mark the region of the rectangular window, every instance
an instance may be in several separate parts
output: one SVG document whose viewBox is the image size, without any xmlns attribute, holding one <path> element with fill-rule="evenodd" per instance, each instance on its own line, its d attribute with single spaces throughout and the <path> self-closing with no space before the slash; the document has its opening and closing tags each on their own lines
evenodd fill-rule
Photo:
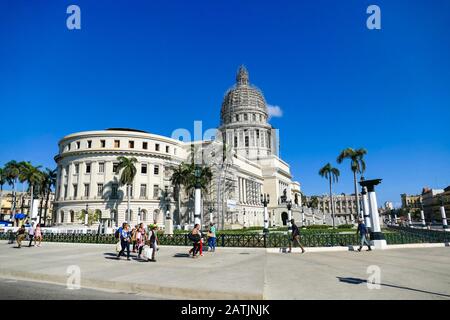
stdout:
<svg viewBox="0 0 450 320">
<path fill-rule="evenodd" d="M 159 197 L 159 185 L 154 185 L 153 188 L 153 198 L 156 199 Z"/>
<path fill-rule="evenodd" d="M 80 149 L 80 143 L 78 140 L 76 143 L 77 149 Z"/>
<path fill-rule="evenodd" d="M 170 149 L 169 150 L 169 146 L 166 146 L 166 153 L 169 153 Z"/>
<path fill-rule="evenodd" d="M 102 162 L 100 163 L 99 164 L 99 173 L 104 173 L 105 171 L 104 172 L 105 165 L 106 164 Z"/>
<path fill-rule="evenodd" d="M 118 197 L 118 184 L 112 184 L 111 189 L 111 199 L 117 199 Z"/>
<path fill-rule="evenodd" d="M 103 184 L 97 184 L 97 195 L 98 197 L 102 197 L 103 193 Z"/>
<path fill-rule="evenodd" d="M 131 141 L 130 139 L 129 144 L 129 148 L 132 149 L 134 148 L 134 141 Z"/>
<path fill-rule="evenodd" d="M 234 147 L 237 147 L 238 145 L 238 138 L 236 135 L 234 138 Z"/>
<path fill-rule="evenodd" d="M 238 122 L 239 120 L 239 115 L 236 115 L 235 117 L 235 121 Z"/>
<path fill-rule="evenodd" d="M 114 140 L 114 147 L 116 148 L 120 148 L 120 140 Z"/>
<path fill-rule="evenodd" d="M 142 148 L 145 150 L 149 149 L 148 148 L 148 143 L 147 142 L 143 142 L 142 144 Z"/>
<path fill-rule="evenodd" d="M 142 164 L 141 167 L 141 174 L 147 174 L 147 164 Z"/>
<path fill-rule="evenodd" d="M 247 136 L 245 136 L 245 147 L 249 147 L 249 137 Z"/>
<path fill-rule="evenodd" d="M 67 151 L 70 151 L 71 150 L 71 146 L 70 142 L 67 146 Z"/>
<path fill-rule="evenodd" d="M 118 172 L 118 163 L 113 163 L 113 173 L 117 174 Z"/>
<path fill-rule="evenodd" d="M 79 172 L 79 164 L 75 164 L 75 174 L 78 174 Z"/>
<path fill-rule="evenodd" d="M 247 121 L 248 119 L 248 114 L 244 114 L 244 121 Z"/>
<path fill-rule="evenodd" d="M 73 193 L 73 198 L 76 199 L 77 197 L 77 184 L 73 184 L 73 190 L 74 188 Z"/>
<path fill-rule="evenodd" d="M 68 185 L 66 185 L 68 184 L 64 185 L 64 199 L 66 199 L 68 194 Z"/>
<path fill-rule="evenodd" d="M 159 175 L 159 165 L 155 165 L 154 168 L 154 175 Z"/>
<path fill-rule="evenodd" d="M 84 184 L 84 195 L 85 197 L 89 197 L 90 193 L 90 185 L 88 184 Z"/>
<path fill-rule="evenodd" d="M 145 184 L 141 184 L 140 187 L 140 197 L 142 198 L 146 197 L 147 193 L 147 185 Z"/>
<path fill-rule="evenodd" d="M 92 148 L 92 140 L 88 140 L 87 143 L 87 148 Z"/>
<path fill-rule="evenodd" d="M 174 149 L 174 155 L 178 154 L 177 153 L 177 149 L 175 147 Z"/>
<path fill-rule="evenodd" d="M 127 185 L 126 187 L 128 190 L 130 198 L 134 197 L 133 196 L 133 186 L 131 185 L 128 187 Z"/>
<path fill-rule="evenodd" d="M 159 151 L 160 149 L 160 145 L 159 144 L 155 144 L 155 151 Z"/>
<path fill-rule="evenodd" d="M 91 164 L 90 163 L 86 163 L 86 172 L 87 174 L 91 173 Z"/>
<path fill-rule="evenodd" d="M 256 114 L 252 114 L 252 120 L 255 121 L 256 121 Z"/>
<path fill-rule="evenodd" d="M 100 140 L 100 144 L 101 148 L 105 148 L 106 146 L 106 141 L 104 140 Z"/>
</svg>

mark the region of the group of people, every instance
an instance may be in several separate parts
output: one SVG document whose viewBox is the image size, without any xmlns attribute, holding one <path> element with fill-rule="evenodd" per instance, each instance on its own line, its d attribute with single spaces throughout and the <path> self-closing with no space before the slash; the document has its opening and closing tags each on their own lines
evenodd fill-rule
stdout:
<svg viewBox="0 0 450 320">
<path fill-rule="evenodd" d="M 117 260 L 118 259 L 127 252 L 127 260 L 131 260 L 130 257 L 130 245 L 132 245 L 132 249 L 133 253 L 138 253 L 137 259 L 142 259 L 144 249 L 146 250 L 145 255 L 149 261 L 156 262 L 155 256 L 158 249 L 159 241 L 157 235 L 157 228 L 156 224 L 150 225 L 147 233 L 144 223 L 140 223 L 140 224 L 131 229 L 129 224 L 125 221 L 120 228 L 119 227 L 114 236 L 118 239 L 120 239 L 120 250 L 117 256 Z M 151 254 L 148 253 L 151 251 Z"/>
<path fill-rule="evenodd" d="M 193 246 L 189 252 L 189 256 L 191 253 L 193 258 L 199 257 L 196 255 L 199 254 L 199 256 L 203 256 L 203 236 L 200 229 L 201 229 L 200 224 L 195 224 L 194 227 L 187 237 L 193 242 Z M 215 225 L 211 221 L 207 234 L 207 241 L 210 252 L 215 252 L 216 242 L 216 229 Z"/>
<path fill-rule="evenodd" d="M 15 239 L 17 243 L 17 248 L 22 248 L 22 243 L 26 238 L 28 234 L 29 243 L 28 247 L 32 247 L 33 240 L 34 242 L 34 247 L 39 247 L 41 246 L 42 238 L 42 233 L 41 228 L 39 224 L 36 225 L 32 222 L 27 231 L 25 225 L 22 225 L 17 231 Z M 14 235 L 11 230 L 11 234 L 9 240 L 9 244 L 12 244 L 14 241 Z"/>
<path fill-rule="evenodd" d="M 358 219 L 358 226 L 356 232 L 358 236 L 359 234 L 360 240 L 360 246 L 358 249 L 359 253 L 360 252 L 365 244 L 368 248 L 367 252 L 372 250 L 368 238 L 369 232 L 367 228 L 362 219 Z M 294 219 L 291 219 L 292 231 L 289 241 L 289 249 L 288 253 L 292 253 L 292 244 L 296 245 L 297 244 L 299 245 L 302 251 L 302 253 L 305 253 L 305 250 L 300 240 L 300 231 L 298 227 L 295 223 Z"/>
</svg>

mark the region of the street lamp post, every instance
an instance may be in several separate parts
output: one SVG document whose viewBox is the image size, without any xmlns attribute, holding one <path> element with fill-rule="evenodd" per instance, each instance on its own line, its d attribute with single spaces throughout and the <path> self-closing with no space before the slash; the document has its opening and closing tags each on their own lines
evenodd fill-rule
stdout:
<svg viewBox="0 0 450 320">
<path fill-rule="evenodd" d="M 85 214 L 84 219 L 84 223 L 87 227 L 88 225 L 88 204 L 86 204 Z"/>
<path fill-rule="evenodd" d="M 141 211 L 140 207 L 138 207 L 137 222 L 138 225 L 140 225 L 141 217 Z"/>
<path fill-rule="evenodd" d="M 195 170 L 195 199 L 194 220 L 194 225 L 196 224 L 200 224 L 201 226 L 201 218 L 200 220 L 201 212 L 201 192 L 200 183 L 201 167 L 198 165 L 196 165 Z"/>
<path fill-rule="evenodd" d="M 264 233 L 268 233 L 269 232 L 268 227 L 268 214 L 267 203 L 268 205 L 270 201 L 269 194 L 261 194 L 261 202 L 264 206 L 264 227 L 263 231 Z"/>
<path fill-rule="evenodd" d="M 426 227 L 426 223 L 425 219 L 424 210 L 423 202 L 424 201 L 420 200 L 421 209 L 420 213 L 421 219 L 421 224 L 424 229 Z"/>
<path fill-rule="evenodd" d="M 442 195 L 438 198 L 440 198 L 441 205 L 440 207 L 440 211 L 442 219 L 443 227 L 444 229 L 448 229 L 448 227 L 446 215 L 444 203 L 444 197 Z"/>
<path fill-rule="evenodd" d="M 292 210 L 291 212 L 292 206 L 292 202 L 290 199 L 288 202 L 287 200 L 288 217 L 288 234 L 291 234 L 292 232 L 292 225 L 291 221 L 292 217 Z"/>
</svg>

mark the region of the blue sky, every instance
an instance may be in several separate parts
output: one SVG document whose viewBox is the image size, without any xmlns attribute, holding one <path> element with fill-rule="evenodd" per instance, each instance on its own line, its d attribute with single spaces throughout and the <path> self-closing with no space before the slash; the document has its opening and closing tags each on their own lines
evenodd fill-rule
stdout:
<svg viewBox="0 0 450 320">
<path fill-rule="evenodd" d="M 357 0 L 335 1 L 284 1 L 236 0 L 154 1 L 58 0 L 49 1 L 0 0 L 0 104 L 2 119 L 0 130 L 0 166 L 11 159 L 26 160 L 53 168 L 58 139 L 69 133 L 112 127 L 131 127 L 169 136 L 175 128 L 193 129 L 193 121 L 202 120 L 205 129 L 218 126 L 222 98 L 225 92 L 234 83 L 235 73 L 241 63 L 248 67 L 251 82 L 263 90 L 268 103 L 282 108 L 283 116 L 270 120 L 280 130 L 282 158 L 289 162 L 295 179 L 300 181 L 305 194 L 318 194 L 327 192 L 327 182 L 316 173 L 327 162 L 334 163 L 340 150 L 347 147 L 368 148 L 366 178 L 384 178 L 379 190 L 379 201 L 400 202 L 400 193 L 419 193 L 424 186 L 440 188 L 450 185 L 450 58 L 450 0 L 419 1 L 365 1 Z M 382 30 L 366 29 L 366 9 L 371 3 L 381 7 Z M 81 30 L 67 30 L 66 25 L 66 9 L 71 3 L 81 7 Z M 342 175 L 335 192 L 352 192 L 352 176 L 347 162 L 339 166 Z"/>
</svg>

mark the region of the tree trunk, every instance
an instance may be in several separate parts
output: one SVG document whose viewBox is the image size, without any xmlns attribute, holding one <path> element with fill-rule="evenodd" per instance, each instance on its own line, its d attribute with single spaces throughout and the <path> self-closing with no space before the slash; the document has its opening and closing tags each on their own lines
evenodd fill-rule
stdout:
<svg viewBox="0 0 450 320">
<path fill-rule="evenodd" d="M 333 201 L 332 192 L 332 185 L 331 176 L 329 179 L 330 198 L 330 203 L 332 215 L 333 230 L 335 227 L 335 217 Z"/>
<path fill-rule="evenodd" d="M 33 210 L 34 202 L 33 204 L 34 196 L 34 192 L 33 188 L 34 190 L 32 183 L 30 186 L 30 198 L 31 200 L 29 208 L 29 215 L 28 219 L 31 219 L 32 218 Z M 30 222 L 31 224 L 31 221 Z"/>
<path fill-rule="evenodd" d="M 44 226 L 46 226 L 47 216 L 48 207 L 50 192 L 51 194 L 51 189 L 49 189 L 48 191 L 47 189 L 46 198 L 44 213 Z"/>
<path fill-rule="evenodd" d="M 178 197 L 177 201 L 178 205 L 178 215 L 177 222 L 180 226 L 181 224 L 181 185 L 180 185 L 176 188 L 178 188 L 177 193 L 178 193 Z"/>
<path fill-rule="evenodd" d="M 43 205 L 44 201 L 45 193 L 44 193 L 41 199 L 40 203 L 39 214 L 39 218 L 38 223 L 40 226 L 41 222 L 41 219 L 42 215 Z"/>
<path fill-rule="evenodd" d="M 127 188 L 127 194 L 128 198 L 127 205 L 128 218 L 130 221 L 127 222 L 131 225 L 129 226 L 133 225 L 131 223 L 131 219 L 130 204 L 130 186 L 128 183 Z"/>
<path fill-rule="evenodd" d="M 354 177 L 354 185 L 356 200 L 356 204 L 357 214 L 358 218 L 361 218 L 360 206 L 358 190 L 357 186 L 357 182 L 356 171 L 353 171 Z"/>
</svg>

